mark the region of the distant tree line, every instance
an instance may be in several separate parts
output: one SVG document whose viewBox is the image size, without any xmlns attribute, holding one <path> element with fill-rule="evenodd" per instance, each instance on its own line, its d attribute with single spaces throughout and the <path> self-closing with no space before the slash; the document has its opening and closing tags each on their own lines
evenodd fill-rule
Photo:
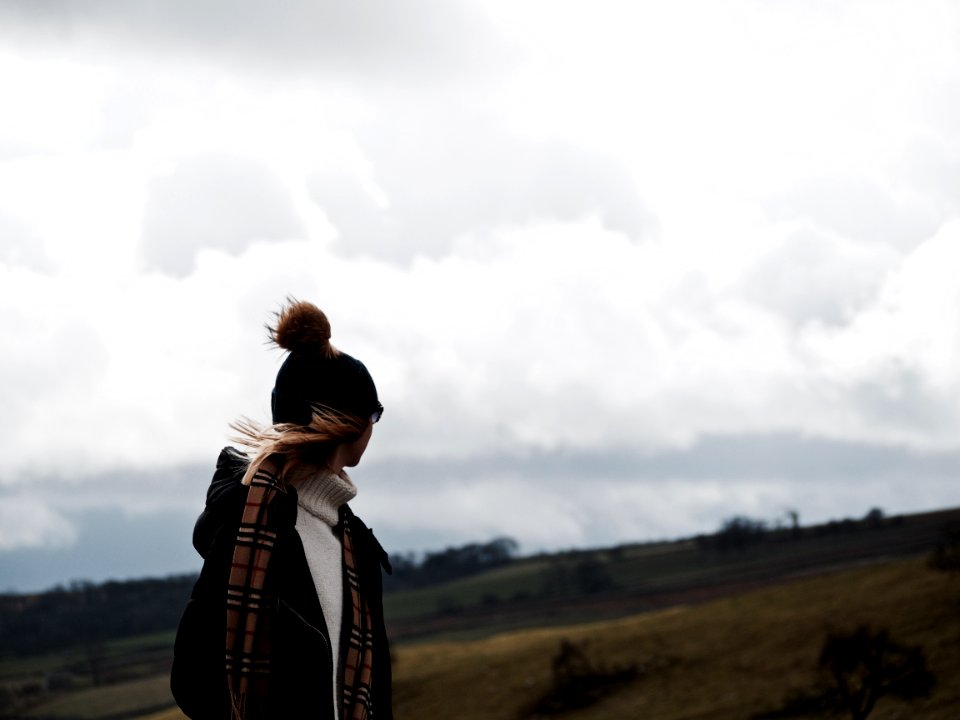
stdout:
<svg viewBox="0 0 960 720">
<path fill-rule="evenodd" d="M 27 655 L 123 637 L 175 629 L 197 575 L 183 575 L 168 578 L 105 582 L 101 584 L 79 581 L 40 594 L 0 596 L 0 655 Z M 391 556 L 394 572 L 384 584 L 387 591 L 443 583 L 506 564 L 516 557 L 518 546 L 513 538 L 501 537 L 486 543 L 472 543 L 425 554 L 419 561 L 410 555 Z"/>
<path fill-rule="evenodd" d="M 196 578 L 195 574 L 168 578 L 108 582 L 101 584 L 79 581 L 40 594 L 0 596 L 0 655 L 27 655 L 123 637 L 175 629 Z M 386 591 L 443 583 L 504 565 L 516 557 L 519 545 L 512 538 L 500 537 L 485 543 L 473 543 L 427 553 L 419 561 L 410 555 L 391 556 L 394 574 L 386 577 Z"/>
<path fill-rule="evenodd" d="M 888 518 L 881 508 L 871 508 L 862 519 L 847 518 L 840 520 L 832 520 L 826 523 L 803 529 L 799 525 L 799 514 L 794 510 L 786 511 L 791 523 L 787 527 L 781 522 L 773 523 L 740 515 L 725 519 L 715 534 L 697 536 L 696 540 L 699 547 L 704 550 L 731 551 L 739 551 L 772 540 L 795 540 L 807 536 L 841 535 L 868 530 L 875 530 L 903 522 L 901 517 Z"/>
<path fill-rule="evenodd" d="M 479 573 L 511 562 L 517 555 L 519 545 L 511 537 L 498 537 L 486 543 L 471 543 L 460 546 L 451 547 L 438 551 L 428 552 L 419 560 L 412 554 L 391 555 L 393 574 L 386 577 L 384 587 L 386 592 L 438 584 Z"/>
<path fill-rule="evenodd" d="M 0 648 L 4 654 L 26 655 L 116 638 L 174 629 L 195 581 L 196 575 L 184 575 L 163 579 L 148 579 L 124 581 L 112 581 L 101 584 L 78 582 L 37 595 L 16 595 L 0 596 Z"/>
</svg>

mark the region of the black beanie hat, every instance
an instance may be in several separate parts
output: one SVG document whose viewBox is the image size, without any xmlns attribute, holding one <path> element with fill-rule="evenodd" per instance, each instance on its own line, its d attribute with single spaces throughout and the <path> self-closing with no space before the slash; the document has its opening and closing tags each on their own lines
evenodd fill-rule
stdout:
<svg viewBox="0 0 960 720">
<path fill-rule="evenodd" d="M 310 423 L 313 405 L 319 405 L 364 421 L 378 409 L 379 403 L 376 388 L 372 378 L 362 362 L 334 348 L 329 342 L 331 334 L 329 321 L 321 310 L 309 302 L 291 300 L 278 314 L 275 327 L 269 328 L 271 341 L 290 352 L 278 373 L 272 395 L 272 414 L 274 423 L 291 423 L 305 425 Z"/>
</svg>

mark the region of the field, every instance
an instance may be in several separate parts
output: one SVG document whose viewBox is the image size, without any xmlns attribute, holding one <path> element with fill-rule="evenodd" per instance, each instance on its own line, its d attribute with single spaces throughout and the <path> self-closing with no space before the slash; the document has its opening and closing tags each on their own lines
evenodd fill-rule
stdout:
<svg viewBox="0 0 960 720">
<path fill-rule="evenodd" d="M 928 568 L 929 530 L 957 517 L 956 510 L 890 524 L 873 533 L 811 534 L 802 542 L 780 542 L 724 553 L 706 552 L 693 540 L 527 559 L 445 585 L 393 593 L 387 597 L 395 659 L 395 707 L 398 720 L 435 717 L 469 720 L 516 720 L 535 716 L 533 708 L 555 682 L 553 663 L 564 641 L 582 653 L 582 661 L 597 671 L 633 670 L 605 689 L 598 701 L 559 715 L 570 720 L 611 718 L 743 720 L 780 709 L 790 697 L 812 689 L 818 678 L 818 657 L 827 633 L 849 631 L 861 624 L 886 629 L 898 643 L 920 647 L 937 683 L 931 696 L 910 703 L 885 698 L 869 718 L 960 719 L 960 577 Z M 167 681 L 172 633 L 166 632 L 0 662 L 0 690 L 37 683 L 35 696 L 26 698 L 11 717 L 57 720 L 181 719 L 170 698 Z M 574 570 L 586 563 L 603 569 L 596 592 L 576 586 Z M 555 592 L 543 593 L 547 581 Z"/>
<path fill-rule="evenodd" d="M 472 641 L 410 644 L 396 648 L 395 708 L 398 720 L 433 717 L 467 720 L 511 720 L 530 716 L 529 707 L 551 685 L 551 662 L 564 638 L 581 646 L 594 663 L 610 667 L 637 665 L 637 677 L 593 706 L 562 715 L 575 720 L 642 718 L 650 720 L 740 719 L 779 708 L 791 694 L 809 688 L 817 678 L 817 656 L 828 631 L 848 629 L 862 623 L 887 628 L 899 642 L 921 646 L 938 683 L 931 697 L 908 706 L 897 700 L 881 700 L 872 718 L 960 719 L 960 582 L 954 577 L 930 570 L 921 559 L 892 562 L 784 584 L 741 595 L 691 606 L 682 606 L 611 621 L 512 632 Z M 24 717 L 137 718 L 136 697 L 142 710 L 163 698 L 165 675 L 113 685 L 103 690 L 82 689 L 35 708 Z M 182 716 L 175 710 L 148 715 L 153 720 L 176 720 Z"/>
<path fill-rule="evenodd" d="M 430 644 L 404 648 L 398 652 L 396 695 L 397 718 L 454 717 L 469 720 L 517 718 L 551 683 L 551 660 L 563 639 L 583 644 L 589 656 L 609 666 L 637 664 L 641 672 L 636 680 L 594 706 L 566 716 L 579 720 L 642 718 L 650 720 L 741 719 L 780 707 L 790 694 L 810 687 L 817 678 L 817 660 L 823 639 L 830 630 L 844 630 L 862 623 L 888 628 L 899 641 L 922 646 L 939 684 L 932 697 L 908 708 L 894 701 L 881 704 L 874 713 L 876 718 L 960 718 L 960 582 L 928 569 L 920 561 L 904 561 L 787 584 L 691 607 L 683 606 L 614 621 L 510 633 L 475 642 Z"/>
</svg>

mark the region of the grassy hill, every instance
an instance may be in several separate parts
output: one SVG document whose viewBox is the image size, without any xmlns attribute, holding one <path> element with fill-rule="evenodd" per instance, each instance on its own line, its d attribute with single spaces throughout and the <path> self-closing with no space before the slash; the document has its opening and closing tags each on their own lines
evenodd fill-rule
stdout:
<svg viewBox="0 0 960 720">
<path fill-rule="evenodd" d="M 721 534 L 683 540 L 576 551 L 521 559 L 500 568 L 444 584 L 391 593 L 384 598 L 391 637 L 404 641 L 436 638 L 469 639 L 511 629 L 613 618 L 742 593 L 776 582 L 930 552 L 949 523 L 960 525 L 960 508 L 905 516 L 838 521 L 812 527 L 763 532 L 734 544 L 724 542 Z"/>
<path fill-rule="evenodd" d="M 638 677 L 594 706 L 564 716 L 578 720 L 641 718 L 648 720 L 739 719 L 781 707 L 791 694 L 809 688 L 817 678 L 817 659 L 824 639 L 829 631 L 850 629 L 862 623 L 888 628 L 900 642 L 921 645 L 939 683 L 932 696 L 909 707 L 895 701 L 881 701 L 874 718 L 960 718 L 960 583 L 916 560 L 895 562 L 782 585 L 695 606 L 682 606 L 613 621 L 510 633 L 472 642 L 423 644 L 399 649 L 396 675 L 397 718 L 454 717 L 464 720 L 519 719 L 551 682 L 551 662 L 563 638 L 582 645 L 596 663 L 639 667 Z"/>
<path fill-rule="evenodd" d="M 641 718 L 648 720 L 739 720 L 779 708 L 791 695 L 811 687 L 818 677 L 817 660 L 826 633 L 865 624 L 888 629 L 899 642 L 921 646 L 938 683 L 931 697 L 908 705 L 896 700 L 881 700 L 871 718 L 950 719 L 960 717 L 960 583 L 956 577 L 930 570 L 923 560 L 896 561 L 805 580 L 798 580 L 736 596 L 690 606 L 681 606 L 616 620 L 511 632 L 473 641 L 412 643 L 396 648 L 395 705 L 398 720 L 432 717 L 465 720 L 512 720 L 531 716 L 530 708 L 552 683 L 552 661 L 564 639 L 579 645 L 595 665 L 637 667 L 637 676 L 594 705 L 561 716 L 570 720 Z M 139 693 L 152 697 L 165 683 L 165 675 L 108 687 L 92 708 L 93 690 L 80 691 L 71 698 L 35 707 L 26 717 L 136 717 L 133 707 L 130 715 L 116 714 Z M 154 720 L 176 720 L 181 717 L 175 709 L 150 716 Z"/>
<path fill-rule="evenodd" d="M 446 584 L 391 593 L 386 597 L 396 658 L 395 683 L 397 719 L 429 717 L 504 719 L 530 717 L 535 702 L 553 683 L 552 663 L 565 640 L 581 650 L 594 667 L 635 669 L 635 674 L 597 703 L 562 716 L 574 720 L 606 718 L 747 718 L 782 707 L 791 695 L 811 687 L 818 675 L 817 658 L 827 634 L 865 624 L 885 628 L 901 643 L 920 646 L 939 682 L 932 696 L 908 706 L 888 700 L 879 705 L 872 718 L 960 718 L 960 577 L 928 569 L 925 559 L 939 528 L 959 515 L 953 510 L 864 525 L 847 523 L 769 535 L 755 543 L 722 552 L 702 539 L 569 553 L 526 559 Z M 126 718 L 179 719 L 167 687 L 172 631 L 74 646 L 45 654 L 0 659 L 0 700 L 16 691 L 17 708 L 0 717 L 112 720 Z"/>
</svg>

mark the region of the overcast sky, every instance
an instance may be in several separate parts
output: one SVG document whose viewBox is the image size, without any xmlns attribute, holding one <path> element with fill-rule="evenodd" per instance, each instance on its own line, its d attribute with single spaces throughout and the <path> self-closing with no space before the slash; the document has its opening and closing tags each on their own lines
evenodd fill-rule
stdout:
<svg viewBox="0 0 960 720">
<path fill-rule="evenodd" d="M 893 513 L 960 505 L 960 6 L 948 1 L 612 2 L 413 0 L 406 2 L 302 1 L 0 0 L 0 383 L 0 590 L 40 588 L 71 579 L 161 574 L 198 568 L 188 537 L 230 419 L 269 419 L 269 391 L 283 355 L 265 345 L 264 324 L 288 294 L 312 300 L 329 313 L 335 344 L 367 363 L 387 410 L 355 479 L 361 491 L 354 505 L 391 551 L 421 550 L 508 534 L 526 551 L 681 536 L 711 530 L 735 512 L 773 521 L 794 508 L 805 522 L 863 514 L 875 505 Z"/>
</svg>

